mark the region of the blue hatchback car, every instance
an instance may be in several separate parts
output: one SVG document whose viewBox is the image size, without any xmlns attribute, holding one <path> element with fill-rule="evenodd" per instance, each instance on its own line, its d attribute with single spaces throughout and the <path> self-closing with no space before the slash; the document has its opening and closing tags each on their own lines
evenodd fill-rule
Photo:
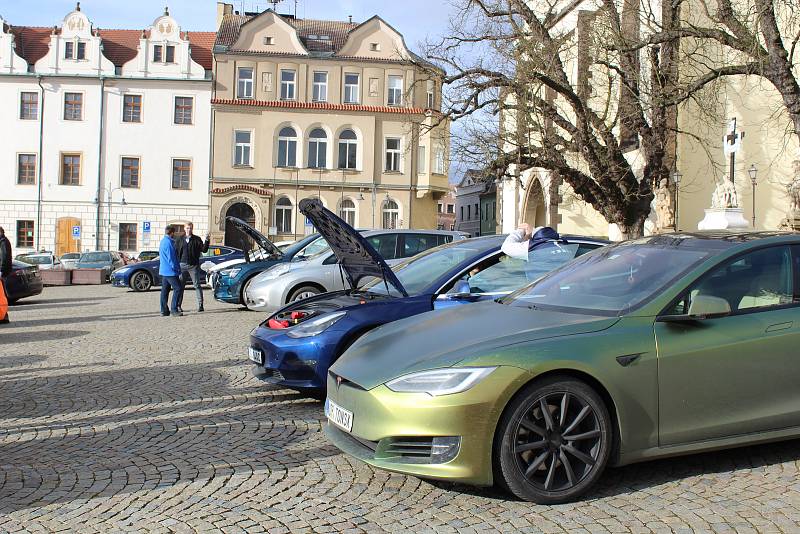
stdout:
<svg viewBox="0 0 800 534">
<path fill-rule="evenodd" d="M 490 236 L 458 241 L 427 250 L 391 268 L 361 235 L 313 198 L 300 202 L 300 209 L 327 241 L 338 258 L 350 289 L 318 295 L 283 307 L 250 333 L 249 357 L 255 364 L 252 374 L 263 381 L 307 392 L 313 396 L 321 396 L 325 389 L 328 369 L 355 340 L 368 331 L 386 323 L 428 311 L 496 298 L 521 287 L 578 256 L 603 245 L 605 241 L 576 237 L 561 237 L 550 228 L 541 229 L 531 241 L 527 261 L 506 256 L 500 249 L 505 236 Z"/>
<path fill-rule="evenodd" d="M 156 259 L 130 264 L 115 271 L 111 274 L 111 282 L 114 287 L 122 287 L 129 288 L 136 292 L 147 291 L 152 287 L 161 285 L 161 278 L 158 273 L 160 261 L 157 257 Z M 210 246 L 208 252 L 202 254 L 201 262 L 221 263 L 230 260 L 244 258 L 242 250 L 226 246 Z M 205 280 L 205 272 L 201 271 L 201 280 Z"/>
<path fill-rule="evenodd" d="M 243 297 L 249 283 L 256 275 L 279 263 L 291 261 L 295 256 L 304 255 L 312 255 L 318 251 L 316 246 L 327 246 L 319 234 L 310 235 L 288 246 L 282 250 L 277 247 L 265 236 L 242 220 L 235 217 L 226 217 L 242 235 L 244 242 L 251 241 L 255 248 L 244 256 L 245 262 L 228 267 L 211 274 L 211 285 L 214 291 L 214 298 L 219 301 L 232 304 L 245 304 Z"/>
</svg>

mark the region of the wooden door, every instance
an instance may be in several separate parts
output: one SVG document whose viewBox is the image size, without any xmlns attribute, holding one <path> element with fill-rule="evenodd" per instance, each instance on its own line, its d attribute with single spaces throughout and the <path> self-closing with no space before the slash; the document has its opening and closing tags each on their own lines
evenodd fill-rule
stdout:
<svg viewBox="0 0 800 534">
<path fill-rule="evenodd" d="M 61 218 L 57 220 L 56 237 L 56 246 L 55 255 L 59 257 L 64 253 L 73 252 L 80 252 L 81 238 L 73 238 L 72 233 L 73 226 L 81 226 L 81 221 L 76 218 Z"/>
</svg>

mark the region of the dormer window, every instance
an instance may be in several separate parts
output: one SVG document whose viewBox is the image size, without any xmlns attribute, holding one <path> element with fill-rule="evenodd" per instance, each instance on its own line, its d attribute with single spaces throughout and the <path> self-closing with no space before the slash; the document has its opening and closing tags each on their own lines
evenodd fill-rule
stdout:
<svg viewBox="0 0 800 534">
<path fill-rule="evenodd" d="M 374 52 L 380 51 L 380 44 L 378 43 L 371 43 L 370 46 L 370 50 Z"/>
<path fill-rule="evenodd" d="M 175 57 L 175 46 L 171 45 L 154 45 L 153 50 L 153 63 L 174 63 Z"/>
<path fill-rule="evenodd" d="M 86 42 L 80 41 L 65 41 L 64 56 L 65 59 L 78 60 L 86 60 Z"/>
<path fill-rule="evenodd" d="M 266 45 L 274 45 L 274 37 L 270 36 L 265 36 L 263 39 L 263 44 Z"/>
</svg>

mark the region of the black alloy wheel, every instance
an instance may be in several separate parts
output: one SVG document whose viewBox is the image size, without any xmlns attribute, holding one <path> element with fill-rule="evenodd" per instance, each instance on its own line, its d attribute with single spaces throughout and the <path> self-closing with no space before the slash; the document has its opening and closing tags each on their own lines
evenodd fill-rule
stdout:
<svg viewBox="0 0 800 534">
<path fill-rule="evenodd" d="M 149 273 L 140 270 L 135 273 L 131 279 L 130 284 L 131 289 L 136 292 L 141 292 L 148 291 L 152 287 L 153 283 L 152 278 Z"/>
<path fill-rule="evenodd" d="M 556 504 L 574 500 L 595 483 L 607 465 L 612 443 L 613 431 L 609 413 L 602 398 L 589 386 L 583 382 L 568 378 L 557 378 L 534 383 L 515 398 L 506 410 L 499 426 L 499 450 L 495 453 L 498 477 L 513 494 L 522 499 L 542 504 Z"/>
</svg>

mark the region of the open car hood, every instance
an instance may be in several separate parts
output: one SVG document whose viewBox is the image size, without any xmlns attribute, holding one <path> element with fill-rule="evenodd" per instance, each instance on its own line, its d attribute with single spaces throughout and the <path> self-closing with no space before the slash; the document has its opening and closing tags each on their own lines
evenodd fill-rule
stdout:
<svg viewBox="0 0 800 534">
<path fill-rule="evenodd" d="M 274 245 L 268 238 L 241 219 L 229 215 L 226 219 L 240 232 L 254 241 L 254 243 L 264 250 L 267 254 L 282 257 L 284 253 Z"/>
<path fill-rule="evenodd" d="M 376 277 L 384 280 L 404 296 L 409 295 L 394 273 L 379 254 L 361 234 L 336 215 L 324 207 L 318 199 L 305 199 L 300 202 L 299 207 L 300 212 L 307 217 L 330 246 L 344 271 L 352 288 L 357 288 L 360 281 L 366 277 Z"/>
</svg>

